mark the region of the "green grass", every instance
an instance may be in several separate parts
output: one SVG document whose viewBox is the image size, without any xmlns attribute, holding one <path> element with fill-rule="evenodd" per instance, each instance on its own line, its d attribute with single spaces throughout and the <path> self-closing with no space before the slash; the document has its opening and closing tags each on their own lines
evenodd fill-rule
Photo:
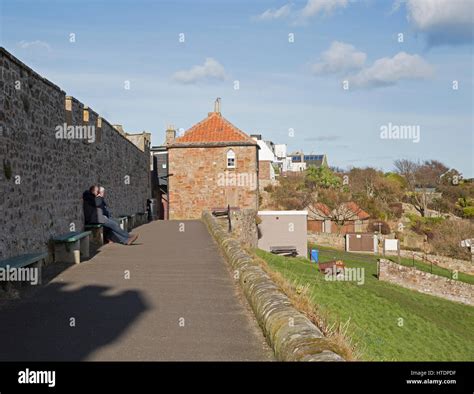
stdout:
<svg viewBox="0 0 474 394">
<path fill-rule="evenodd" d="M 333 259 L 345 259 L 349 255 L 352 260 L 356 261 L 377 263 L 377 259 L 381 257 L 379 256 L 371 254 L 365 254 L 347 253 L 327 247 L 318 246 L 310 243 L 310 248 L 314 248 L 320 250 L 330 253 Z M 431 265 L 420 261 L 407 258 L 400 258 L 400 264 L 406 266 L 414 267 L 419 270 L 432 273 L 444 277 L 453 279 L 453 273 L 449 270 L 435 265 Z M 474 276 L 460 272 L 458 272 L 457 280 L 465 283 L 474 284 Z M 398 263 L 398 256 L 386 256 L 385 258 L 397 263 Z"/>
<path fill-rule="evenodd" d="M 317 265 L 304 258 L 288 258 L 257 250 L 256 254 L 267 262 L 270 268 L 278 272 L 291 281 L 309 285 L 309 295 L 318 308 L 326 314 L 330 324 L 350 320 L 348 332 L 355 342 L 363 360 L 428 361 L 447 361 L 464 360 L 474 361 L 474 307 L 423 294 L 392 284 L 380 281 L 376 278 L 377 268 L 375 257 L 338 251 L 325 248 L 317 247 L 320 251 L 320 262 L 341 258 L 348 267 L 365 268 L 364 284 L 359 285 L 355 282 L 329 281 L 325 280 L 324 274 L 318 272 Z M 404 325 L 399 325 L 401 317 Z"/>
</svg>

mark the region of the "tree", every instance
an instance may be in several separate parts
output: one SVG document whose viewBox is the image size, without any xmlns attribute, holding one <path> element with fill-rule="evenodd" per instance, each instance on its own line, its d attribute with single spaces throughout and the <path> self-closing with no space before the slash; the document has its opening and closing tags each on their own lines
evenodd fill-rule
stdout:
<svg viewBox="0 0 474 394">
<path fill-rule="evenodd" d="M 422 217 L 425 217 L 429 204 L 432 203 L 435 197 L 430 189 L 438 187 L 442 180 L 442 175 L 449 170 L 445 165 L 438 161 L 434 160 L 429 160 L 422 163 L 415 162 L 405 159 L 395 160 L 394 165 L 397 173 L 405 178 L 408 190 L 407 195 L 408 202 L 412 204 Z"/>
<path fill-rule="evenodd" d="M 332 170 L 327 167 L 323 166 L 317 167 L 313 166 L 309 166 L 305 173 L 305 182 L 306 186 L 312 190 L 319 189 L 325 189 L 339 187 L 342 183 L 341 178 L 334 174 Z"/>
<path fill-rule="evenodd" d="M 279 184 L 265 188 L 265 191 L 269 192 L 273 207 L 277 209 L 296 210 L 301 210 L 306 208 L 306 207 L 313 199 L 312 195 L 313 191 L 307 188 L 305 184 L 305 180 L 303 175 L 297 174 L 299 175 L 284 177 L 279 177 Z"/>
</svg>

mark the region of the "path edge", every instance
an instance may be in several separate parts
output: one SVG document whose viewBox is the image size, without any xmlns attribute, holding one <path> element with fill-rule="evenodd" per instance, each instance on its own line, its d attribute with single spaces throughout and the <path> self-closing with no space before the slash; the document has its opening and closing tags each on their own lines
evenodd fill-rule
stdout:
<svg viewBox="0 0 474 394">
<path fill-rule="evenodd" d="M 247 300 L 251 307 L 267 341 L 273 350 L 277 359 L 281 361 L 345 361 L 342 357 L 335 352 L 328 340 L 318 328 L 303 314 L 294 307 L 290 300 L 257 263 L 243 248 L 237 240 L 229 235 L 221 226 L 209 211 L 203 211 L 202 220 L 206 225 L 209 232 L 219 246 L 228 262 L 234 271 L 234 277 L 238 280 Z"/>
</svg>

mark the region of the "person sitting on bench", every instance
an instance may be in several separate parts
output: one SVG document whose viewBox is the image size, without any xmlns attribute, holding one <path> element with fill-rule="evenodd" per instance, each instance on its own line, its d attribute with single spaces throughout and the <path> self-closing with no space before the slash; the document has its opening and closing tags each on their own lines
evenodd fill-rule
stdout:
<svg viewBox="0 0 474 394">
<path fill-rule="evenodd" d="M 108 236 L 110 240 L 126 245 L 131 245 L 138 237 L 138 235 L 130 234 L 121 228 L 118 223 L 104 214 L 104 198 L 100 194 L 98 185 L 93 185 L 88 190 L 83 193 L 83 205 L 85 224 L 102 224 L 109 232 Z M 108 214 L 107 205 L 105 204 L 106 213 Z"/>
</svg>

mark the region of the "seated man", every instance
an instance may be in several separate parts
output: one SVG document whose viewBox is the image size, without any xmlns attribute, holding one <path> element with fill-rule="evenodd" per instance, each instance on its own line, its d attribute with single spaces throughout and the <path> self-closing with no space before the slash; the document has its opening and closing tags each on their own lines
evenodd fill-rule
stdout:
<svg viewBox="0 0 474 394">
<path fill-rule="evenodd" d="M 138 237 L 138 235 L 130 234 L 126 231 L 121 229 L 118 223 L 104 214 L 104 206 L 107 214 L 108 212 L 103 197 L 99 192 L 99 186 L 94 185 L 88 190 L 83 193 L 83 204 L 85 224 L 102 224 L 106 229 L 110 231 L 109 238 L 116 242 L 127 245 L 131 245 Z"/>
</svg>

